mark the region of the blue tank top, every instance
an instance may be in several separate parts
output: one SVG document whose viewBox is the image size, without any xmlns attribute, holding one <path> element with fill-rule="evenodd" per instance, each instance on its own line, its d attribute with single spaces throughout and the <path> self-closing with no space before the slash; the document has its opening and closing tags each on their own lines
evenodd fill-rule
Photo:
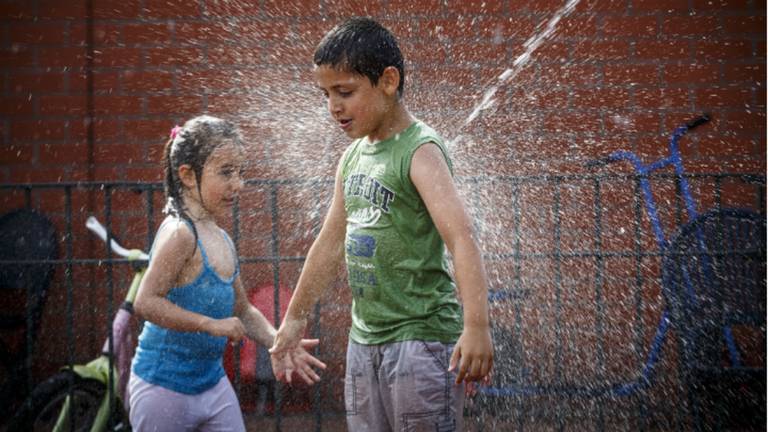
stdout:
<svg viewBox="0 0 768 432">
<path fill-rule="evenodd" d="M 216 385 L 225 374 L 222 361 L 227 341 L 227 337 L 216 337 L 204 332 L 182 332 L 168 329 L 150 322 L 146 321 L 140 336 L 132 367 L 133 373 L 147 382 L 184 394 L 198 394 Z M 179 307 L 216 319 L 221 319 L 233 316 L 234 304 L 234 292 L 233 283 L 239 272 L 239 263 L 235 253 L 236 267 L 232 276 L 227 279 L 221 278 L 210 265 L 202 243 L 198 237 L 197 246 L 201 252 L 203 263 L 202 270 L 196 279 L 190 284 L 172 288 L 167 295 L 167 299 Z M 234 246 L 227 234 L 222 229 L 222 234 L 234 252 Z"/>
</svg>

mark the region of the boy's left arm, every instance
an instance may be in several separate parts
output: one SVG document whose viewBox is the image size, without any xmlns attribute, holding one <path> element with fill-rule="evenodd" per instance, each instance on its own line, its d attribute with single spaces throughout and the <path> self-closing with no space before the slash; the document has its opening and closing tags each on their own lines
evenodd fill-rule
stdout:
<svg viewBox="0 0 768 432">
<path fill-rule="evenodd" d="M 276 330 L 263 314 L 248 301 L 239 276 L 233 285 L 235 292 L 235 315 L 240 319 L 244 326 L 248 337 L 265 347 L 271 347 L 274 341 Z M 295 371 L 306 383 L 311 384 L 318 382 L 320 378 L 313 368 L 325 369 L 326 365 L 306 351 L 320 344 L 318 339 L 302 339 L 299 344 L 291 353 L 291 359 L 295 366 Z"/>
<path fill-rule="evenodd" d="M 464 310 L 464 328 L 451 357 L 449 370 L 453 370 L 458 364 L 457 383 L 483 380 L 488 381 L 493 362 L 493 349 L 490 332 L 488 309 L 486 276 L 483 262 L 479 248 L 473 236 L 472 224 L 454 183 L 443 153 L 436 144 L 423 144 L 414 154 L 411 165 L 410 176 L 448 249 L 453 255 L 456 280 Z"/>
</svg>

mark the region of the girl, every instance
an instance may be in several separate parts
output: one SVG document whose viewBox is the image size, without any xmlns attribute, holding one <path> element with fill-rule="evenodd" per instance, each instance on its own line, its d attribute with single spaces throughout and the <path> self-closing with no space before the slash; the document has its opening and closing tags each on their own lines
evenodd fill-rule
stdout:
<svg viewBox="0 0 768 432">
<path fill-rule="evenodd" d="M 150 262 L 134 303 L 135 313 L 147 321 L 140 336 L 129 383 L 131 424 L 135 431 L 244 431 L 245 427 L 237 398 L 222 366 L 222 360 L 227 340 L 236 343 L 246 336 L 265 346 L 271 346 L 276 332 L 263 315 L 248 302 L 239 275 L 239 263 L 233 243 L 225 231 L 218 226 L 216 220 L 227 216 L 243 184 L 242 172 L 244 151 L 238 130 L 232 123 L 210 116 L 200 116 L 190 120 L 182 127 L 173 129 L 164 153 L 166 209 L 168 215 L 158 230 L 152 250 Z M 310 385 L 320 379 L 312 367 L 324 369 L 325 365 L 305 350 L 318 345 L 318 340 L 306 340 L 293 352 L 298 374 Z"/>
</svg>

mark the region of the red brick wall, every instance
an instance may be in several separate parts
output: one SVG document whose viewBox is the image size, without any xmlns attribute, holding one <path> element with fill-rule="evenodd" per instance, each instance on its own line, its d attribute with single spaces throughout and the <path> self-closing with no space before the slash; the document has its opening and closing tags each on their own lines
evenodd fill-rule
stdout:
<svg viewBox="0 0 768 432">
<path fill-rule="evenodd" d="M 525 50 L 525 41 L 542 30 L 565 1 L 394 1 L 366 4 L 348 1 L 183 1 L 153 0 L 70 2 L 47 0 L 5 0 L 0 3 L 0 92 L 0 184 L 72 181 L 159 181 L 159 154 L 170 127 L 204 111 L 234 119 L 242 126 L 250 149 L 249 179 L 327 179 L 346 140 L 327 120 L 323 99 L 310 80 L 311 55 L 318 40 L 336 21 L 353 14 L 370 14 L 395 31 L 406 58 L 406 101 L 414 113 L 452 139 L 462 136 L 452 147 L 458 176 L 584 173 L 583 162 L 617 149 L 631 149 L 648 158 L 666 154 L 666 134 L 675 126 L 701 112 L 711 112 L 714 121 L 684 140 L 681 147 L 689 171 L 765 173 L 765 125 L 765 2 L 757 0 L 714 1 L 582 0 L 571 14 L 563 18 L 512 81 L 498 88 L 496 108 L 465 126 L 460 126 L 485 93 Z M 303 255 L 319 227 L 330 193 L 320 185 L 311 192 L 299 186 L 285 186 L 276 194 L 280 211 L 281 256 Z M 266 190 L 256 187 L 241 198 L 244 255 L 268 256 L 271 224 Z M 139 199 L 128 193 L 116 200 L 116 232 L 141 244 L 146 237 Z M 63 202 L 55 193 L 34 193 L 31 205 L 47 212 L 63 230 Z M 77 228 L 87 213 L 102 212 L 100 193 L 79 192 L 73 197 Z M 506 224 L 473 210 L 491 228 L 481 236 L 485 250 L 510 246 L 497 238 Z M 252 264 L 245 269 L 246 285 L 259 286 L 273 279 L 269 264 Z M 0 202 L 5 210 L 25 205 L 24 193 L 1 188 Z M 92 243 L 76 243 L 74 257 L 100 256 Z M 755 207 L 754 198 L 736 189 L 723 198 Z M 490 263 L 488 272 L 499 281 L 509 273 L 502 264 Z M 287 284 L 295 281 L 299 264 L 280 267 Z M 712 194 L 701 184 L 696 196 L 708 205 Z M 97 289 L 80 300 L 102 305 Z M 97 312 L 77 327 L 84 332 L 100 316 Z M 44 338 L 55 341 L 54 326 L 44 325 Z M 520 208 L 542 209 L 542 196 Z M 631 207 L 616 191 L 615 208 Z M 56 284 L 53 298 L 62 298 L 63 286 Z M 348 320 L 344 313 L 337 313 L 342 328 Z M 343 342 L 343 335 L 330 345 L 337 349 Z M 55 320 L 56 313 L 46 310 L 46 319 Z M 497 191 L 479 191 L 479 199 Z M 467 195 L 478 192 L 462 186 Z M 61 358 L 46 357 L 53 365 Z M 99 278 L 90 273 L 83 281 Z"/>
<path fill-rule="evenodd" d="M 375 15 L 396 32 L 408 62 L 407 98 L 412 109 L 451 137 L 488 85 L 524 51 L 523 45 L 563 2 L 436 2 L 372 4 L 363 8 L 343 2 L 240 2 L 94 1 L 90 13 L 84 4 L 49 1 L 6 1 L 2 5 L 2 182 L 32 182 L 66 180 L 149 180 L 158 179 L 157 152 L 170 126 L 202 111 L 239 118 L 255 148 L 255 177 L 272 178 L 282 173 L 277 156 L 263 150 L 286 138 L 313 137 L 300 147 L 303 154 L 319 152 L 317 140 L 329 141 L 320 99 L 308 78 L 311 53 L 319 37 L 341 17 L 364 13 Z M 765 4 L 759 1 L 714 2 L 584 1 L 557 26 L 557 33 L 534 53 L 532 61 L 504 91 L 504 115 L 477 122 L 469 128 L 506 160 L 497 171 L 519 174 L 529 160 L 561 163 L 617 147 L 648 147 L 656 137 L 695 113 L 709 110 L 716 122 L 687 149 L 691 168 L 725 162 L 729 169 L 761 171 L 764 165 Z M 525 133 L 526 147 L 510 153 L 498 140 Z M 311 121 L 306 134 L 291 131 L 291 120 Z M 87 144 L 89 114 L 93 116 L 93 149 Z M 88 15 L 93 17 L 92 48 L 88 50 Z M 92 80 L 87 78 L 89 50 L 92 54 Z M 586 139 L 595 145 L 570 146 Z M 631 126 L 618 129 L 617 118 Z M 89 107 L 88 85 L 94 87 Z"/>
</svg>

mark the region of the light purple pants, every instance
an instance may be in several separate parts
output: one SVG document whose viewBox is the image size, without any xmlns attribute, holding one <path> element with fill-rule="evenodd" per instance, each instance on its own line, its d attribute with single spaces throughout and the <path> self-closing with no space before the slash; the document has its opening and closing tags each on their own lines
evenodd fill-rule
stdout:
<svg viewBox="0 0 768 432">
<path fill-rule="evenodd" d="M 453 345 L 438 342 L 408 341 L 377 345 L 363 345 L 350 341 L 348 345 L 345 384 L 345 402 L 348 431 L 363 432 L 399 432 L 404 431 L 461 432 L 463 424 L 464 384 L 455 385 L 456 372 L 447 372 Z"/>
<path fill-rule="evenodd" d="M 195 395 L 182 394 L 147 382 L 132 373 L 129 381 L 130 403 L 130 420 L 133 432 L 142 432 L 212 431 L 220 432 L 229 431 L 244 432 L 245 428 L 241 410 L 235 393 L 226 375 L 212 388 L 202 393 Z"/>
</svg>

